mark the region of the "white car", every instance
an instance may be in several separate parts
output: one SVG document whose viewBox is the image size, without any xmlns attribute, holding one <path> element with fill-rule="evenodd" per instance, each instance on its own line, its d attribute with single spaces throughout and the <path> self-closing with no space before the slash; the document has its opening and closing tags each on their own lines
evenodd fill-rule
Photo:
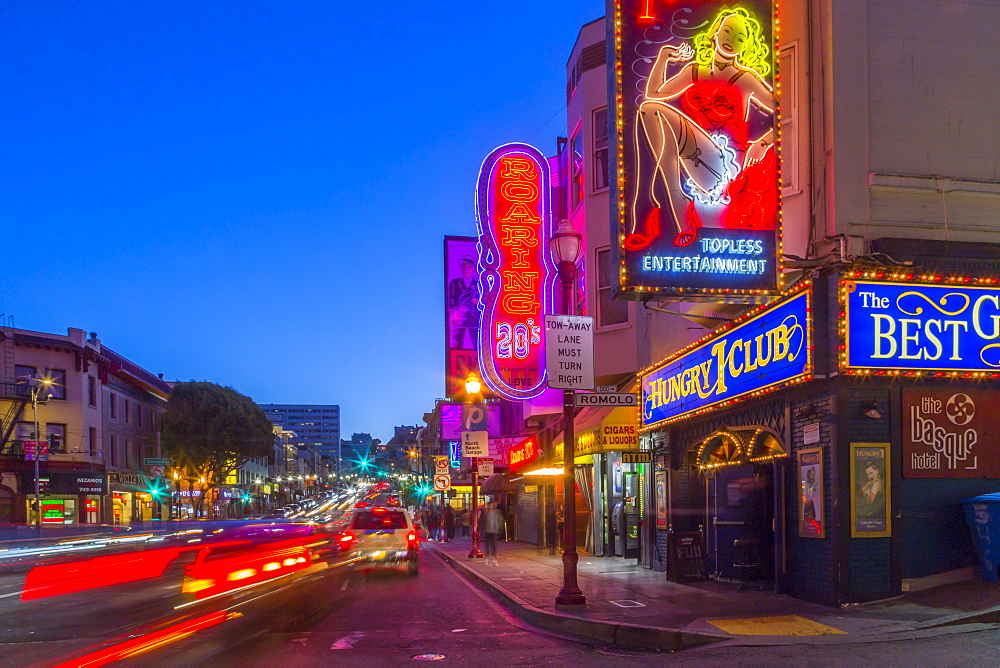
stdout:
<svg viewBox="0 0 1000 668">
<path fill-rule="evenodd" d="M 387 507 L 371 507 L 354 509 L 346 527 L 341 534 L 340 541 L 347 544 L 344 551 L 348 557 L 359 557 L 373 563 L 388 565 L 397 565 L 406 564 L 409 575 L 414 576 L 418 574 L 419 541 L 416 529 L 409 513 L 405 508 Z"/>
</svg>

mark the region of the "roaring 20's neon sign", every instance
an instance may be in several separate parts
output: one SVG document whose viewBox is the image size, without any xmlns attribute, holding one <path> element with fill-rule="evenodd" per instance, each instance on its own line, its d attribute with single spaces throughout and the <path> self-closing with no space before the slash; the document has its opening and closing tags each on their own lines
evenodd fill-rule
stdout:
<svg viewBox="0 0 1000 668">
<path fill-rule="evenodd" d="M 552 281 L 553 269 L 545 246 L 552 225 L 548 162 L 538 150 L 526 144 L 508 144 L 495 149 L 485 160 L 481 169 L 477 189 L 477 205 L 482 322 L 479 332 L 480 367 L 485 381 L 492 390 L 510 398 L 525 399 L 537 396 L 546 388 L 542 329 L 544 313 L 551 312 Z"/>
</svg>

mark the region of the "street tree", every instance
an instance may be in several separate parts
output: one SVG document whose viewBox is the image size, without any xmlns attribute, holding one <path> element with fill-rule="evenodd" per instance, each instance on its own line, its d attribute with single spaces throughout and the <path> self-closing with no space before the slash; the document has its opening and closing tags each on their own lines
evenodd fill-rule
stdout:
<svg viewBox="0 0 1000 668">
<path fill-rule="evenodd" d="M 200 511 L 207 492 L 221 484 L 242 465 L 252 458 L 266 457 L 270 454 L 274 437 L 271 423 L 262 409 L 250 398 L 230 388 L 207 382 L 188 382 L 175 385 L 171 393 L 163 420 L 163 444 L 167 455 L 173 458 L 177 467 L 186 471 L 186 476 L 192 487 L 197 480 L 200 492 L 195 505 L 196 513 Z"/>
</svg>

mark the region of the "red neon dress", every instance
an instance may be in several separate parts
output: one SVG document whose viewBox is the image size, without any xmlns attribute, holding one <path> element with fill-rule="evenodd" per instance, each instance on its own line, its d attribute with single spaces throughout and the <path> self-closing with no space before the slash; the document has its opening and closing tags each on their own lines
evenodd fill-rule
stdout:
<svg viewBox="0 0 1000 668">
<path fill-rule="evenodd" d="M 736 151 L 738 162 L 742 164 L 748 146 L 748 126 L 742 92 L 734 84 L 746 72 L 741 70 L 727 81 L 698 81 L 698 67 L 692 70 L 695 81 L 684 93 L 681 100 L 685 113 L 711 135 L 722 133 L 729 138 L 731 148 Z M 729 229 L 775 229 L 778 203 L 777 180 L 777 165 L 774 146 L 767 149 L 762 160 L 744 169 L 730 182 L 725 191 L 730 200 L 720 218 L 722 226 Z M 694 217 L 693 225 L 700 227 L 700 219 L 694 206 L 688 206 L 688 217 Z"/>
</svg>

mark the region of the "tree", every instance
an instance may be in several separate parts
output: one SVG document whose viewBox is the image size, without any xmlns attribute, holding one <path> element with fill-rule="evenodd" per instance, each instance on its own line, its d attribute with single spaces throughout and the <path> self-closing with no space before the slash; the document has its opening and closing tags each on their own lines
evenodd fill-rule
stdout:
<svg viewBox="0 0 1000 668">
<path fill-rule="evenodd" d="M 272 425 L 263 410 L 250 398 L 230 388 L 207 382 L 190 382 L 176 384 L 171 393 L 163 420 L 163 443 L 166 453 L 174 459 L 176 467 L 186 470 L 190 479 L 198 479 L 201 491 L 194 509 L 200 511 L 206 492 L 224 482 L 229 475 L 250 459 L 269 456 L 274 440 Z"/>
</svg>

